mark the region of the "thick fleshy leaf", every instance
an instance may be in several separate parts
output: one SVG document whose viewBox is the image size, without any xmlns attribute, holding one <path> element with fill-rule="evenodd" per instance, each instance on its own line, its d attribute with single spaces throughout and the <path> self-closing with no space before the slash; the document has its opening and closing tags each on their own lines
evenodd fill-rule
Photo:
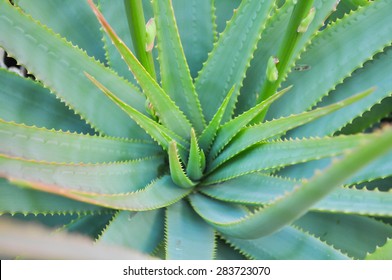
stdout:
<svg viewBox="0 0 392 280">
<path fill-rule="evenodd" d="M 200 147 L 203 151 L 208 152 L 212 144 L 218 130 L 222 121 L 222 119 L 224 115 L 227 111 L 227 107 L 232 97 L 236 87 L 234 86 L 233 86 L 223 101 L 218 110 L 208 125 L 203 131 L 198 140 Z"/>
<path fill-rule="evenodd" d="M 277 260 L 345 260 L 349 259 L 348 257 L 339 251 L 328 245 L 317 238 L 306 233 L 296 228 L 287 226 L 283 228 L 278 232 L 268 236 L 257 239 L 250 240 L 234 238 L 227 236 L 223 237 L 236 247 L 244 254 L 254 259 Z"/>
<path fill-rule="evenodd" d="M 102 244 L 114 245 L 133 249 L 147 254 L 151 254 L 163 239 L 164 229 L 164 212 L 161 208 L 157 210 L 141 212 L 119 211 L 107 226 L 99 238 L 98 243 Z"/>
<path fill-rule="evenodd" d="M 71 133 L 26 126 L 2 121 L 0 118 L 0 153 L 15 157 L 19 157 L 32 160 L 53 162 L 92 163 L 104 162 L 123 161 L 142 158 L 159 154 L 161 149 L 156 144 L 151 142 L 133 141 L 124 139 L 110 138 Z"/>
<path fill-rule="evenodd" d="M 190 71 L 192 77 L 195 78 L 198 72 L 207 58 L 208 53 L 212 50 L 214 38 L 213 7 L 213 1 L 209 0 L 205 1 L 195 0 L 189 0 L 185 1 L 181 0 L 172 0 L 172 2 L 180 35 L 181 41 Z"/>
<path fill-rule="evenodd" d="M 0 215 L 6 213 L 14 214 L 17 213 L 30 214 L 28 213 L 37 214 L 45 214 L 68 213 L 98 213 L 103 210 L 103 209 L 94 205 L 83 203 L 59 196 L 38 191 L 19 187 L 11 184 L 4 179 L 0 177 Z"/>
<path fill-rule="evenodd" d="M 274 1 L 268 0 L 249 0 L 242 2 L 225 30 L 220 36 L 219 40 L 210 54 L 203 68 L 195 82 L 196 90 L 199 95 L 200 100 L 207 123 L 212 119 L 224 99 L 226 94 L 233 85 L 241 85 L 251 58 L 273 5 Z M 233 95 L 228 107 L 228 111 L 223 120 L 226 121 L 233 111 L 239 88 L 238 86 L 236 91 Z M 211 74 L 219 79 L 211 79 Z"/>
<path fill-rule="evenodd" d="M 173 9 L 169 0 L 152 0 L 154 11 L 154 18 L 157 25 L 157 34 L 159 55 L 159 59 L 161 70 L 161 83 L 164 90 L 183 112 L 187 116 L 196 132 L 201 133 L 205 126 L 203 115 L 199 100 L 194 87 L 179 36 Z M 198 4 L 187 3 L 187 6 L 198 6 Z"/>
<path fill-rule="evenodd" d="M 383 53 L 379 55 L 372 61 L 365 64 L 363 68 L 354 72 L 352 76 L 346 80 L 327 96 L 322 101 L 319 105 L 323 106 L 338 102 L 347 97 L 362 89 L 375 86 L 375 92 L 370 95 L 340 111 L 328 115 L 306 125 L 300 127 L 288 134 L 293 137 L 300 137 L 321 136 L 330 135 L 339 130 L 344 126 L 352 121 L 355 117 L 360 116 L 366 111 L 370 109 L 373 105 L 379 103 L 386 97 L 392 94 L 392 80 L 390 76 L 384 73 L 392 73 L 392 48 L 390 48 Z M 376 115 L 375 119 L 366 116 L 369 122 L 363 129 L 370 127 L 386 115 L 391 112 L 391 103 L 389 102 L 384 110 L 376 109 L 382 115 Z"/>
<path fill-rule="evenodd" d="M 32 21 L 29 17 L 13 6 L 7 0 L 2 0 L 0 4 L 2 12 L 0 19 L 0 45 L 6 49 L 9 53 L 17 58 L 18 62 L 26 66 L 35 77 L 55 92 L 57 96 L 65 101 L 67 105 L 78 113 L 97 130 L 111 136 L 130 137 L 137 139 L 146 139 L 147 135 L 132 121 L 108 99 L 85 77 L 83 70 L 98 78 L 101 82 L 111 90 L 117 93 L 121 99 L 132 104 L 138 110 L 144 110 L 145 98 L 133 87 L 123 79 L 119 77 L 112 71 L 88 56 L 84 52 L 62 39 L 42 25 Z"/>
<path fill-rule="evenodd" d="M 359 68 L 376 53 L 381 51 L 391 43 L 392 19 L 388 16 L 389 12 L 392 8 L 392 2 L 388 0 L 372 2 L 364 8 L 358 10 L 346 16 L 341 20 L 331 25 L 313 38 L 312 43 L 302 55 L 297 64 L 307 65 L 312 68 L 308 71 L 293 71 L 288 77 L 286 83 L 294 86 L 290 94 L 285 96 L 273 104 L 270 109 L 268 114 L 267 119 L 275 118 L 301 112 L 311 107 L 317 102 L 345 78 L 351 75 L 353 71 Z M 384 72 L 383 75 L 389 75 L 389 72 Z M 283 104 L 291 104 L 287 107 Z"/>
<path fill-rule="evenodd" d="M 166 213 L 166 258 L 174 260 L 188 260 L 192 259 L 196 260 L 209 259 L 213 259 L 215 248 L 215 234 L 213 228 L 202 220 L 185 201 L 180 201 L 168 207 Z"/>
<path fill-rule="evenodd" d="M 151 257 L 132 250 L 128 250 L 120 247 L 109 246 L 93 244 L 93 240 L 79 235 L 60 233 L 53 233 L 52 230 L 35 225 L 28 225 L 0 217 L 0 247 L 3 257 L 6 256 L 11 258 L 44 259 L 83 259 L 90 260 L 95 259 L 99 260 L 106 259 L 122 259 L 126 260 L 135 259 L 152 259 Z"/>
<path fill-rule="evenodd" d="M 186 171 L 188 175 L 191 180 L 198 180 L 202 177 L 205 165 L 205 159 L 204 152 L 200 150 L 195 131 L 192 128 L 191 133 L 191 140 L 189 152 L 188 163 L 186 169 Z"/>
<path fill-rule="evenodd" d="M 95 241 L 104 228 L 108 225 L 110 221 L 117 212 L 113 210 L 106 210 L 106 212 L 100 213 L 95 213 L 92 215 L 81 215 L 67 224 L 58 229 L 58 231 L 64 231 L 72 233 L 76 233 L 84 235 L 94 239 Z"/>
<path fill-rule="evenodd" d="M 101 206 L 120 210 L 139 211 L 143 211 L 152 210 L 168 206 L 176 202 L 189 194 L 191 190 L 180 188 L 173 183 L 170 177 L 166 175 L 154 181 L 149 185 L 143 189 L 132 192 L 120 194 L 102 194 L 82 192 L 74 190 L 69 190 L 57 185 L 53 185 L 47 184 L 37 181 L 30 180 L 28 181 L 22 178 L 11 178 L 12 182 L 26 187 L 52 193 L 57 194 L 84 202 Z"/>
<path fill-rule="evenodd" d="M 31 79 L 27 79 L 6 70 L 0 68 L 0 97 L 1 101 L 0 106 L 0 119 L 42 127 L 66 131 L 81 132 L 93 134 L 94 132 L 88 125 L 70 110 L 45 88 L 40 83 L 36 82 Z"/>
<path fill-rule="evenodd" d="M 223 181 L 243 175 L 264 170 L 277 168 L 323 158 L 338 156 L 351 149 L 357 146 L 362 142 L 368 140 L 374 140 L 377 136 L 370 134 L 359 134 L 347 136 L 317 138 L 309 139 L 301 139 L 280 141 L 272 141 L 259 144 L 243 152 L 220 167 L 212 172 L 203 182 L 206 185 Z"/>
<path fill-rule="evenodd" d="M 383 245 L 387 239 L 392 237 L 392 226 L 383 223 L 372 218 L 353 215 L 349 215 L 328 213 L 309 213 L 304 216 L 295 222 L 296 225 L 306 231 L 318 237 L 324 241 L 352 257 L 358 259 L 364 259 L 368 252 L 373 252 L 377 246 Z"/>
<path fill-rule="evenodd" d="M 93 77 L 86 73 L 85 73 L 88 78 L 109 98 L 127 114 L 131 118 L 151 136 L 160 145 L 166 150 L 168 150 L 169 143 L 174 140 L 178 142 L 180 147 L 183 153 L 184 151 L 184 146 L 188 146 L 184 140 L 169 129 L 148 117 L 144 115 L 135 109 L 124 102 Z"/>
<path fill-rule="evenodd" d="M 162 157 L 153 157 L 136 161 L 96 164 L 70 164 L 41 162 L 0 155 L 0 176 L 9 179 L 36 182 L 48 186 L 52 185 L 65 191 L 73 191 L 112 194 L 129 192 L 138 190 L 144 187 L 154 179 L 159 176 L 160 168 L 164 161 Z"/>
<path fill-rule="evenodd" d="M 280 95 L 279 93 L 274 95 L 264 102 L 261 103 L 257 106 L 223 126 L 220 131 L 222 135 L 220 139 L 218 134 L 216 147 L 220 147 L 226 142 L 230 135 L 236 135 L 235 139 L 227 147 L 212 163 L 209 167 L 209 170 L 212 170 L 237 154 L 249 147 L 263 140 L 276 137 L 286 133 L 287 131 L 315 120 L 321 117 L 329 114 L 333 112 L 341 112 L 341 109 L 370 95 L 375 90 L 372 88 L 358 94 L 336 103 L 307 112 L 282 118 L 268 122 L 260 123 L 260 124 L 240 129 L 241 120 L 249 114 L 256 108 L 262 106 L 265 108 L 269 106 L 274 99 Z M 237 131 L 235 131 L 233 125 L 237 126 Z"/>
<path fill-rule="evenodd" d="M 265 206 L 270 204 L 287 193 L 293 191 L 299 182 L 271 176 L 265 174 L 257 173 L 242 176 L 232 180 L 227 181 L 217 185 L 208 186 L 201 189 L 203 193 L 216 199 L 231 202 L 244 204 Z M 365 189 L 345 188 L 338 188 L 311 207 L 310 210 L 326 212 L 339 212 L 348 214 L 351 213 L 363 215 L 384 216 L 392 216 L 392 192 L 369 191 Z"/>
<path fill-rule="evenodd" d="M 86 1 L 77 1 L 71 5 L 65 1 L 59 0 L 50 1 L 42 0 L 35 1 L 17 0 L 13 2 L 23 9 L 27 13 L 65 38 L 86 51 L 89 55 L 94 57 L 102 62 L 105 62 L 102 42 L 98 24 L 93 14 Z M 52 15 L 56 13 L 56 17 Z"/>
<path fill-rule="evenodd" d="M 221 218 L 211 213 L 217 210 L 213 207 L 208 207 L 217 203 L 216 201 L 200 196 L 191 196 L 191 202 L 196 211 L 208 222 L 223 233 L 234 237 L 243 238 L 255 238 L 267 235 L 273 233 L 302 216 L 315 204 L 367 165 L 392 149 L 392 128 L 379 135 L 374 139 L 366 141 L 342 159 L 335 163 L 324 172 L 316 175 L 309 181 L 304 183 L 293 191 L 278 199 L 268 207 L 262 208 L 247 216 L 238 219 L 232 218 L 232 222 L 226 222 Z M 261 227 L 259 225 L 269 225 Z"/>
<path fill-rule="evenodd" d="M 191 128 L 189 121 L 170 98 L 144 68 L 125 44 L 121 40 L 107 22 L 97 8 L 93 4 L 92 0 L 89 0 L 90 5 L 106 32 L 123 57 L 148 99 L 151 103 L 156 111 L 159 115 L 159 117 L 163 124 L 181 136 L 185 138 L 189 137 L 189 132 Z"/>
<path fill-rule="evenodd" d="M 173 181 L 177 186 L 187 189 L 187 188 L 191 188 L 197 184 L 191 180 L 187 175 L 184 170 L 184 169 L 180 160 L 180 157 L 178 153 L 177 146 L 176 142 L 171 142 L 169 146 L 169 148 L 168 152 L 169 158 L 170 174 Z"/>
</svg>

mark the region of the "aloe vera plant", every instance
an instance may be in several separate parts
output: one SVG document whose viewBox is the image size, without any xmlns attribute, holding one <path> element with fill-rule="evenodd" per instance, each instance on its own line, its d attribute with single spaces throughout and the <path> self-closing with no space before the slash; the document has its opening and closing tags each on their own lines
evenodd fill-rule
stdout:
<svg viewBox="0 0 392 280">
<path fill-rule="evenodd" d="M 392 259 L 392 185 L 392 129 L 380 121 L 391 113 L 392 71 L 392 1 L 316 0 L 277 1 L 269 0 L 155 0 L 93 1 L 28 0 L 0 0 L 0 45 L 35 77 L 35 81 L 21 77 L 4 69 L 0 69 L 0 177 L 0 213 L 12 220 L 37 220 L 60 231 L 75 232 L 89 236 L 100 246 L 118 246 L 156 257 L 172 259 Z M 0 224 L 0 238 L 8 237 L 8 256 L 24 256 L 17 244 L 21 239 L 45 244 L 45 238 L 38 239 L 28 233 L 10 238 L 24 223 L 13 226 L 8 218 Z M 52 243 L 45 256 L 78 258 L 73 254 L 62 253 L 68 234 Z M 42 257 L 38 248 L 29 251 L 25 257 Z M 123 257 L 108 249 L 108 258 Z M 82 256 L 103 258 L 92 253 Z"/>
</svg>

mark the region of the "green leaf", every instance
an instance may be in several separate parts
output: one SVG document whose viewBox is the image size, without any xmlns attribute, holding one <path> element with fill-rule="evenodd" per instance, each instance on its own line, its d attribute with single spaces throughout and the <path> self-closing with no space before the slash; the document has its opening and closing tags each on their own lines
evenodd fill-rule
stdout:
<svg viewBox="0 0 392 280">
<path fill-rule="evenodd" d="M 177 23 L 181 41 L 190 71 L 192 77 L 195 78 L 202 67 L 202 64 L 206 61 L 208 54 L 213 49 L 214 35 L 213 10 L 213 1 L 209 0 L 205 1 L 193 0 L 189 0 L 185 1 L 181 0 L 172 0 L 173 7 Z"/>
<path fill-rule="evenodd" d="M 284 90 L 279 93 L 274 95 L 247 112 L 230 122 L 221 129 L 224 138 L 219 140 L 219 134 L 217 140 L 218 141 L 217 147 L 219 147 L 228 140 L 230 135 L 237 135 L 235 139 L 232 142 L 212 163 L 209 167 L 212 170 L 249 147 L 264 140 L 278 136 L 285 133 L 289 130 L 313 121 L 321 117 L 329 114 L 333 112 L 340 112 L 343 110 L 339 110 L 370 95 L 374 91 L 374 87 L 337 103 L 307 112 L 278 119 L 245 128 L 239 131 L 235 131 L 235 128 L 239 129 L 241 125 L 246 125 L 246 121 L 250 121 L 250 117 L 253 117 L 257 111 L 262 108 L 264 109 L 283 94 Z"/>
<path fill-rule="evenodd" d="M 284 94 L 292 88 L 288 87 L 288 88 L 284 89 L 266 100 L 260 103 L 251 109 L 237 117 L 229 121 L 220 127 L 218 131 L 217 135 L 210 152 L 210 158 L 215 158 L 220 151 L 247 125 L 259 114 L 267 107 Z"/>
<path fill-rule="evenodd" d="M 145 98 L 127 82 L 118 76 L 112 71 L 88 56 L 82 51 L 64 40 L 45 27 L 32 20 L 18 9 L 10 5 L 9 1 L 1 0 L 0 5 L 2 12 L 0 19 L 0 45 L 12 55 L 17 58 L 18 62 L 26 66 L 35 77 L 55 92 L 58 97 L 65 100 L 67 105 L 80 115 L 98 131 L 113 136 L 127 137 L 131 136 L 135 139 L 146 139 L 147 135 L 143 131 L 109 100 L 84 76 L 83 70 L 100 79 L 101 83 L 111 90 L 118 93 L 121 99 L 132 104 L 137 110 L 144 110 Z"/>
<path fill-rule="evenodd" d="M 179 145 L 183 152 L 185 150 L 184 146 L 187 146 L 186 142 L 181 138 L 168 129 L 164 126 L 149 118 L 138 111 L 121 100 L 93 77 L 86 73 L 85 73 L 88 78 L 109 98 L 118 106 L 124 111 L 141 127 L 160 145 L 166 150 L 168 150 L 169 143 L 174 140 L 178 141 Z"/>
<path fill-rule="evenodd" d="M 52 230 L 35 225 L 12 221 L 11 219 L 0 218 L 0 248 L 3 257 L 15 258 L 38 259 L 83 259 L 90 260 L 95 259 L 99 260 L 106 259 L 122 259 L 126 260 L 135 259 L 151 259 L 151 257 L 132 250 L 128 250 L 120 247 L 93 244 L 93 240 L 73 234 L 61 233 L 53 233 Z"/>
<path fill-rule="evenodd" d="M 195 90 L 180 39 L 174 14 L 173 8 L 170 0 L 152 0 L 154 11 L 155 19 L 157 26 L 157 32 L 158 46 L 162 88 L 185 114 L 192 124 L 197 133 L 201 133 L 205 127 L 204 119 L 198 97 Z"/>
<path fill-rule="evenodd" d="M 164 125 L 181 136 L 185 138 L 189 137 L 189 132 L 191 128 L 190 123 L 176 105 L 144 68 L 125 44 L 121 40 L 107 22 L 102 15 L 94 5 L 91 0 L 89 0 L 90 5 L 96 15 L 102 26 L 105 30 L 131 70 L 139 84 L 143 89 L 144 92 L 158 114 L 160 119 Z"/>
<path fill-rule="evenodd" d="M 391 260 L 392 258 L 392 240 L 390 239 L 388 239 L 386 243 L 382 246 L 376 249 L 376 251 L 366 256 L 366 259 L 369 260 Z"/>
<path fill-rule="evenodd" d="M 101 137 L 58 131 L 50 130 L 22 125 L 3 121 L 0 118 L 0 153 L 11 156 L 40 161 L 57 162 L 82 163 L 91 163 L 121 161 L 136 159 L 142 158 L 159 154 L 161 152 L 159 147 L 152 142 L 134 141 L 125 139 Z"/>
<path fill-rule="evenodd" d="M 274 1 L 268 0 L 250 0 L 243 1 L 230 22 L 214 47 L 207 60 L 195 83 L 196 90 L 199 95 L 205 117 L 208 123 L 211 120 L 223 101 L 226 94 L 233 85 L 241 85 L 243 80 L 251 58 L 273 5 Z M 225 122 L 233 111 L 239 89 L 238 87 L 229 104 L 227 113 L 223 119 Z M 217 78 L 211 78 L 212 75 Z"/>
<path fill-rule="evenodd" d="M 0 215 L 7 213 L 13 214 L 17 213 L 30 214 L 28 213 L 39 214 L 39 213 L 46 214 L 71 213 L 96 213 L 105 210 L 94 205 L 83 203 L 59 196 L 29 189 L 20 188 L 8 182 L 4 179 L 0 177 Z"/>
<path fill-rule="evenodd" d="M 162 157 L 153 157 L 136 161 L 96 164 L 72 164 L 56 163 L 40 162 L 11 157 L 0 154 L 0 176 L 11 180 L 33 182 L 47 186 L 56 190 L 60 189 L 66 192 L 75 191 L 84 192 L 103 193 L 108 194 L 129 192 L 138 190 L 144 187 L 155 178 L 160 175 L 159 169 L 164 161 Z"/>
<path fill-rule="evenodd" d="M 82 234 L 96 240 L 99 236 L 103 229 L 108 225 L 110 221 L 113 217 L 117 211 L 110 210 L 106 210 L 106 213 L 101 213 L 90 215 L 86 215 L 80 216 L 72 221 L 66 224 L 57 230 L 60 232 L 65 231 L 65 232 Z"/>
<path fill-rule="evenodd" d="M 99 26 L 93 14 L 86 1 L 77 1 L 71 5 L 65 1 L 59 0 L 50 1 L 40 0 L 35 1 L 17 0 L 13 2 L 23 9 L 27 13 L 65 38 L 86 51 L 89 55 L 94 57 L 104 63 L 105 59 Z M 56 17 L 52 15 L 56 13 Z"/>
<path fill-rule="evenodd" d="M 348 215 L 336 213 L 308 213 L 294 223 L 295 225 L 312 234 L 318 237 L 322 240 L 340 250 L 351 257 L 358 259 L 364 259 L 368 252 L 373 252 L 377 246 L 384 244 L 388 237 L 392 237 L 392 227 L 388 225 L 369 217 L 364 217 L 353 215 Z"/>
<path fill-rule="evenodd" d="M 222 119 L 224 115 L 227 111 L 227 107 L 237 87 L 233 86 L 228 93 L 226 97 L 223 101 L 218 110 L 208 125 L 204 130 L 200 136 L 198 140 L 200 147 L 203 151 L 208 152 L 212 144 L 218 130 L 222 121 Z"/>
<path fill-rule="evenodd" d="M 225 236 L 223 237 L 237 248 L 244 254 L 254 259 L 277 260 L 338 260 L 345 260 L 349 259 L 348 257 L 339 251 L 328 245 L 317 238 L 306 233 L 294 227 L 285 226 L 280 231 L 269 236 L 251 240 L 241 239 Z"/>
<path fill-rule="evenodd" d="M 197 184 L 188 178 L 190 177 L 188 177 L 185 173 L 182 164 L 181 164 L 179 155 L 177 149 L 177 145 L 174 141 L 170 143 L 168 152 L 169 158 L 170 173 L 173 181 L 177 186 L 187 189 L 187 188 L 191 188 Z"/>
<path fill-rule="evenodd" d="M 200 150 L 195 132 L 192 128 L 191 133 L 191 139 L 189 155 L 188 162 L 186 169 L 186 171 L 190 179 L 196 181 L 200 179 L 203 175 L 203 173 L 205 165 L 205 161 L 204 152 Z"/>
<path fill-rule="evenodd" d="M 312 41 L 312 43 L 302 55 L 300 60 L 296 63 L 307 65 L 312 68 L 308 71 L 293 71 L 288 77 L 286 83 L 290 85 L 294 85 L 293 90 L 290 95 L 287 95 L 272 105 L 267 118 L 270 119 L 304 111 L 312 106 L 317 102 L 338 84 L 339 84 L 355 70 L 361 67 L 364 63 L 391 43 L 392 21 L 388 11 L 392 9 L 392 1 L 383 0 L 381 1 L 374 1 L 370 4 L 348 15 L 317 34 Z M 291 104 L 287 107 L 283 104 Z M 337 44 L 340 48 L 336 48 Z"/>
<path fill-rule="evenodd" d="M 392 91 L 392 80 L 389 75 L 392 71 L 392 49 L 389 48 L 373 60 L 366 63 L 363 68 L 356 71 L 347 79 L 333 91 L 329 95 L 324 98 L 318 106 L 323 106 L 338 102 L 347 97 L 352 95 L 360 90 L 374 86 L 376 87 L 374 93 L 340 111 L 330 114 L 304 126 L 298 128 L 288 134 L 293 137 L 300 137 L 321 136 L 330 135 L 339 130 L 344 126 L 349 123 L 355 118 L 361 115 L 368 110 L 375 104 L 379 103 L 386 97 L 391 95 Z M 367 128 L 377 122 L 384 116 L 391 111 L 391 104 L 383 110 L 377 109 L 376 112 L 384 113 L 384 115 L 378 116 L 374 119 L 368 116 L 364 119 L 370 123 L 362 129 Z M 362 132 L 362 130 L 354 132 Z"/>
<path fill-rule="evenodd" d="M 141 212 L 119 211 L 111 221 L 99 238 L 97 244 L 104 244 L 120 246 L 126 248 L 130 248 L 146 254 L 151 254 L 162 240 L 164 232 L 164 212 L 161 208 L 157 210 Z"/>
<path fill-rule="evenodd" d="M 192 197 L 192 204 L 196 211 L 209 223 L 222 233 L 235 237 L 246 238 L 255 238 L 271 234 L 297 219 L 307 212 L 311 207 L 367 165 L 392 149 L 392 128 L 379 135 L 374 139 L 366 141 L 342 159 L 327 169 L 326 171 L 316 175 L 309 181 L 304 183 L 293 191 L 278 199 L 268 207 L 259 209 L 254 213 L 236 220 L 234 219 L 230 222 L 226 222 L 221 218 L 214 220 L 211 213 L 214 209 L 203 203 L 204 208 L 199 206 Z M 197 197 L 199 200 L 206 199 Z M 269 225 L 262 227 L 259 225 Z"/>
<path fill-rule="evenodd" d="M 213 228 L 211 227 L 202 220 L 185 201 L 180 201 L 168 207 L 166 213 L 166 258 L 173 260 L 200 260 L 213 259 L 215 248 L 215 236 Z"/>
<path fill-rule="evenodd" d="M 57 194 L 77 200 L 113 209 L 135 211 L 143 211 L 152 210 L 168 206 L 183 198 L 189 194 L 192 190 L 177 187 L 172 181 L 170 177 L 166 175 L 161 178 L 154 181 L 149 185 L 143 189 L 131 192 L 120 194 L 98 194 L 93 192 L 89 192 L 74 190 L 70 190 L 57 185 L 52 185 L 40 182 L 40 181 L 27 180 L 22 178 L 12 178 L 12 182 L 26 187 Z"/>
<path fill-rule="evenodd" d="M 279 197 L 283 197 L 287 193 L 292 192 L 300 182 L 267 175 L 259 173 L 245 175 L 216 185 L 201 188 L 201 192 L 216 199 L 229 202 L 253 205 L 265 206 L 275 202 Z M 327 212 L 339 212 L 347 214 L 351 213 L 356 214 L 388 217 L 392 216 L 392 192 L 370 191 L 366 189 L 346 188 L 338 188 L 311 207 L 309 210 Z"/>
<path fill-rule="evenodd" d="M 362 142 L 368 140 L 374 140 L 377 136 L 370 134 L 360 134 L 356 135 L 306 139 L 286 140 L 282 141 L 280 140 L 261 143 L 243 152 L 215 170 L 211 172 L 209 176 L 202 183 L 207 185 L 223 181 L 243 175 L 264 170 L 277 168 L 313 160 L 340 155 L 349 150 L 357 146 Z"/>
<path fill-rule="evenodd" d="M 68 131 L 89 133 L 94 134 L 93 130 L 83 121 L 63 104 L 52 95 L 48 89 L 42 87 L 39 83 L 35 82 L 31 79 L 27 79 L 6 70 L 0 69 L 0 98 L 2 101 L 0 104 L 0 118 L 9 121 L 14 121 L 19 123 L 23 123 L 27 125 L 35 125 L 39 127 L 45 127 L 49 129 L 54 129 Z"/>
</svg>

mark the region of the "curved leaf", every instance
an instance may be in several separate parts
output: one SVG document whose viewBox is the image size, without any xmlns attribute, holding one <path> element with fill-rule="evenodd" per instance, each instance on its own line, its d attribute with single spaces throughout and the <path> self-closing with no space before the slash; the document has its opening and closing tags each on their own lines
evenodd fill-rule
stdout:
<svg viewBox="0 0 392 280">
<path fill-rule="evenodd" d="M 44 129 L 6 122 L 0 119 L 0 153 L 15 157 L 19 157 L 41 161 L 56 162 L 91 163 L 121 161 L 137 159 L 159 154 L 161 150 L 155 143 L 122 139 L 93 136 Z"/>
<path fill-rule="evenodd" d="M 49 186 L 53 185 L 57 189 L 61 189 L 65 191 L 74 191 L 111 194 L 135 191 L 144 187 L 159 175 L 159 168 L 164 162 L 162 157 L 153 157 L 136 161 L 98 164 L 71 164 L 40 162 L 11 157 L 0 154 L 0 176 L 12 180 L 30 181 Z"/>
</svg>

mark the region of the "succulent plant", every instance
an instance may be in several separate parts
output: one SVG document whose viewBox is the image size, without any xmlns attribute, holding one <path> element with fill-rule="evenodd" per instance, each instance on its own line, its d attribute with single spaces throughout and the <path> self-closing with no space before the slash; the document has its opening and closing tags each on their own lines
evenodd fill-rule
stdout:
<svg viewBox="0 0 392 280">
<path fill-rule="evenodd" d="M 39 221 L 57 231 L 78 233 L 91 237 L 97 245 L 127 248 L 152 256 L 171 259 L 392 259 L 392 130 L 384 120 L 391 114 L 392 70 L 392 1 L 316 0 L 277 1 L 269 0 L 152 0 L 98 1 L 99 8 L 91 1 L 0 0 L 0 46 L 32 74 L 35 80 L 22 77 L 0 68 L 0 213 L 8 218 L 0 223 L 0 240 L 8 236 L 9 256 L 23 256 L 23 248 L 12 250 L 20 240 L 53 244 L 34 249 L 27 257 L 78 258 L 62 253 L 67 242 L 75 243 L 65 235 L 53 243 L 50 235 L 35 240 L 36 232 L 20 232 L 28 220 Z M 108 250 L 108 258 L 130 257 Z M 39 255 L 42 247 L 56 254 Z M 105 252 L 100 255 L 84 254 L 80 256 L 104 258 Z"/>
</svg>

